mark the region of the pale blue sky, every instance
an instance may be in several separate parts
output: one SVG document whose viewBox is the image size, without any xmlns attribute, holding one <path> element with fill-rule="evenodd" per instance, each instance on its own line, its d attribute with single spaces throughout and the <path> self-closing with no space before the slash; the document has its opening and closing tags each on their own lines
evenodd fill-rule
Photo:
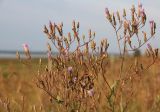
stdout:
<svg viewBox="0 0 160 112">
<path fill-rule="evenodd" d="M 136 5 L 138 2 L 138 0 L 0 0 L 0 50 L 22 50 L 22 43 L 28 43 L 32 51 L 46 51 L 46 43 L 48 41 L 42 31 L 44 24 L 48 24 L 49 20 L 55 22 L 59 22 L 63 21 L 64 25 L 64 33 L 71 31 L 72 20 L 80 21 L 80 31 L 87 35 L 88 29 L 90 28 L 96 32 L 96 41 L 98 41 L 102 38 L 108 38 L 110 45 L 109 51 L 116 52 L 115 48 L 117 48 L 114 34 L 112 28 L 105 18 L 104 14 L 104 10 L 107 6 L 111 10 L 115 11 L 118 9 L 122 11 L 123 7 L 128 9 L 134 4 Z M 149 17 L 148 19 L 154 19 L 157 23 L 157 32 L 158 32 L 159 28 L 160 20 L 160 13 L 158 13 L 160 9 L 160 0 L 142 0 L 143 5 Z M 159 40 L 160 42 L 160 33 L 157 33 L 156 36 L 157 37 L 153 40 L 151 42 L 154 47 L 160 47 Z"/>
</svg>

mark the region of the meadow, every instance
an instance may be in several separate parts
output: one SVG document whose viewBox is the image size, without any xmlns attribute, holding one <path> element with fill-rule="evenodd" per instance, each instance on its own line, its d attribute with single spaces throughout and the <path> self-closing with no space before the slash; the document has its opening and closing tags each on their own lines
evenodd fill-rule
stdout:
<svg viewBox="0 0 160 112">
<path fill-rule="evenodd" d="M 32 65 L 29 61 L 29 65 L 25 65 L 21 63 L 15 59 L 1 59 L 0 62 L 0 91 L 1 89 L 0 96 L 1 102 L 4 101 L 8 99 L 10 103 L 10 107 L 12 111 L 18 112 L 22 110 L 23 104 L 24 106 L 24 112 L 39 112 L 41 107 L 43 112 L 43 111 L 48 112 L 52 112 L 54 110 L 58 111 L 57 108 L 55 109 L 49 99 L 50 99 L 45 92 L 37 88 L 33 79 L 36 77 L 39 66 L 38 67 L 39 59 L 36 59 L 32 60 Z M 140 75 L 136 76 L 135 75 L 136 80 L 134 83 L 132 88 L 134 93 L 132 96 L 128 96 L 126 92 L 125 96 L 130 98 L 131 99 L 132 99 L 128 105 L 128 112 L 159 112 L 160 110 L 160 91 L 159 87 L 160 83 L 160 73 L 159 66 L 160 68 L 160 63 L 159 61 L 154 65 L 147 71 Z M 109 80 L 109 84 L 113 82 L 113 77 L 119 73 L 119 71 L 118 67 L 120 63 L 119 58 L 115 58 L 111 60 L 108 66 L 106 66 L 107 71 L 106 75 L 106 79 Z M 107 112 L 106 108 L 101 107 L 108 100 L 102 98 L 101 101 L 103 103 L 98 103 L 95 105 L 100 106 L 100 111 L 103 111 L 102 110 Z M 127 63 L 124 64 L 128 65 L 131 65 L 133 59 L 129 56 Z M 150 62 L 146 57 L 142 57 L 141 60 L 145 61 L 146 64 Z M 3 112 L 8 111 L 3 107 L 2 102 L 1 105 L 0 111 Z M 43 59 L 42 61 L 43 65 L 47 63 L 47 59 Z M 101 81 L 103 87 L 104 82 L 103 81 L 103 80 Z M 104 89 L 102 94 L 107 90 Z M 131 88 L 126 88 L 129 89 Z"/>
</svg>

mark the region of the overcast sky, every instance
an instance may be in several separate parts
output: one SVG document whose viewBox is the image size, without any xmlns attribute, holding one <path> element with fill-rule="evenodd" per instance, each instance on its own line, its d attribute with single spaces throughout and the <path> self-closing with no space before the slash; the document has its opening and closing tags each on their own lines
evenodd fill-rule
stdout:
<svg viewBox="0 0 160 112">
<path fill-rule="evenodd" d="M 128 9 L 134 4 L 136 5 L 138 2 L 138 0 L 0 0 L 0 50 L 22 50 L 22 43 L 28 43 L 32 51 L 46 51 L 46 44 L 48 41 L 42 31 L 44 24 L 48 24 L 49 20 L 55 22 L 59 22 L 63 21 L 64 25 L 64 33 L 71 31 L 72 20 L 80 21 L 80 33 L 88 34 L 88 29 L 92 28 L 91 29 L 96 32 L 96 42 L 103 38 L 108 38 L 109 42 L 110 42 L 110 46 L 109 50 L 112 52 L 117 52 L 116 47 L 115 34 L 114 36 L 113 30 L 109 23 L 105 21 L 104 10 L 107 6 L 111 10 L 115 11 L 120 10 L 122 11 L 123 7 Z M 154 19 L 158 25 L 156 26 L 158 27 L 157 31 L 159 30 L 160 18 L 160 13 L 158 13 L 160 10 L 160 0 L 143 0 L 142 2 L 149 17 L 148 19 Z M 151 41 L 152 45 L 160 48 L 160 37 L 158 32 L 155 39 Z"/>
</svg>

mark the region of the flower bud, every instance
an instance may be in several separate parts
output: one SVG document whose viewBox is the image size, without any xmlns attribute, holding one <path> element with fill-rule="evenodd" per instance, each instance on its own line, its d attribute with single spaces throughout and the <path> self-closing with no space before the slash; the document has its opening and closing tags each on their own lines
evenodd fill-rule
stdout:
<svg viewBox="0 0 160 112">
<path fill-rule="evenodd" d="M 77 24 L 77 29 L 79 29 L 80 25 L 79 26 L 79 21 Z"/>
<path fill-rule="evenodd" d="M 147 36 L 146 32 L 142 31 L 144 39 L 144 42 L 147 42 Z"/>
<path fill-rule="evenodd" d="M 154 30 L 155 26 L 154 27 L 155 23 L 153 20 L 151 21 L 150 22 L 151 34 L 151 36 L 153 36 L 155 32 L 155 28 Z"/>
<path fill-rule="evenodd" d="M 52 24 L 51 20 L 49 24 L 50 30 L 50 35 L 54 35 L 55 33 L 55 24 Z"/>
<path fill-rule="evenodd" d="M 75 20 L 73 20 L 72 25 L 72 29 L 75 30 Z"/>
<path fill-rule="evenodd" d="M 47 34 L 48 34 L 48 30 L 46 26 L 47 25 L 44 25 L 44 29 L 43 32 Z"/>
<path fill-rule="evenodd" d="M 71 39 L 71 35 L 69 31 L 68 36 L 68 41 L 71 42 L 72 40 Z"/>
<path fill-rule="evenodd" d="M 51 51 L 51 47 L 49 43 L 47 43 L 48 52 L 49 51 Z"/>
<path fill-rule="evenodd" d="M 154 50 L 155 52 L 154 51 L 155 57 L 158 57 L 158 50 L 159 52 L 158 48 Z"/>
<path fill-rule="evenodd" d="M 90 28 L 88 32 L 89 38 L 91 38 L 92 37 L 91 30 Z"/>
<path fill-rule="evenodd" d="M 138 17 L 142 16 L 141 15 L 142 5 L 140 2 L 138 5 Z"/>
<path fill-rule="evenodd" d="M 115 27 L 116 25 L 116 20 L 114 14 L 113 15 L 113 23 Z"/>
<path fill-rule="evenodd" d="M 20 60 L 20 55 L 18 51 L 17 50 L 16 55 L 17 59 Z"/>
<path fill-rule="evenodd" d="M 106 18 L 110 21 L 108 22 L 112 22 L 112 19 L 109 11 L 108 8 L 105 8 L 105 12 Z"/>
<path fill-rule="evenodd" d="M 120 15 L 118 10 L 117 12 L 117 17 L 120 23 L 121 18 L 120 20 Z"/>
<path fill-rule="evenodd" d="M 106 17 L 109 17 L 110 15 L 108 8 L 105 8 L 105 11 Z"/>
<path fill-rule="evenodd" d="M 126 17 L 126 11 L 127 10 L 123 9 L 123 17 Z"/>
<path fill-rule="evenodd" d="M 30 52 L 29 53 L 29 48 L 28 44 L 24 44 L 22 45 L 26 55 L 28 59 L 31 59 Z"/>
<path fill-rule="evenodd" d="M 91 49 L 94 50 L 96 49 L 96 44 L 93 40 L 91 43 Z"/>
<path fill-rule="evenodd" d="M 150 52 L 153 53 L 153 50 L 151 45 L 149 44 L 147 44 L 147 46 Z"/>
<path fill-rule="evenodd" d="M 140 13 L 141 17 L 141 20 L 144 25 L 146 21 L 146 15 L 144 9 L 141 9 Z"/>
</svg>

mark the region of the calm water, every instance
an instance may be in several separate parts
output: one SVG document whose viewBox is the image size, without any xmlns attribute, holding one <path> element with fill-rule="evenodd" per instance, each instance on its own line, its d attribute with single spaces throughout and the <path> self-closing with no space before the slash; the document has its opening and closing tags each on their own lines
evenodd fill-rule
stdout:
<svg viewBox="0 0 160 112">
<path fill-rule="evenodd" d="M 16 58 L 16 51 L 0 51 L 0 58 Z M 47 57 L 47 52 L 31 52 L 31 56 L 34 58 L 39 57 L 43 58 Z M 25 56 L 24 52 L 19 52 L 21 57 L 24 58 Z"/>
</svg>

